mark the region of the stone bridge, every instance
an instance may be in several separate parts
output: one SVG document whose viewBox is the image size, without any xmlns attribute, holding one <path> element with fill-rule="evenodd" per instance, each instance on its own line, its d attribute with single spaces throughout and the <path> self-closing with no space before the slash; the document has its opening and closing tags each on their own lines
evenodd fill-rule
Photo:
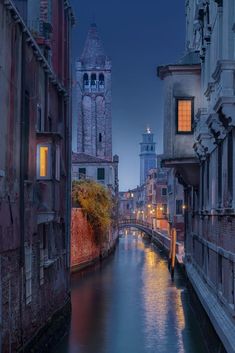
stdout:
<svg viewBox="0 0 235 353">
<path fill-rule="evenodd" d="M 168 252 L 169 252 L 171 245 L 171 240 L 167 232 L 162 231 L 159 229 L 153 229 L 152 225 L 147 222 L 139 220 L 133 219 L 121 219 L 119 222 L 119 229 L 126 228 L 135 228 L 143 232 L 149 236 L 153 242 L 157 244 L 158 246 L 162 247 Z M 184 251 L 184 244 L 181 242 L 176 242 L 176 256 L 179 263 L 183 263 Z"/>
</svg>

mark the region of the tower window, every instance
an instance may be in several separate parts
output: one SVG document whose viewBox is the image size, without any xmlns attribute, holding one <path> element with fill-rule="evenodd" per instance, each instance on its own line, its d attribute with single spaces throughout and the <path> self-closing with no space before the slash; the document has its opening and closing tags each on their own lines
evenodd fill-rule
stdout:
<svg viewBox="0 0 235 353">
<path fill-rule="evenodd" d="M 190 133 L 192 133 L 193 111 L 193 98 L 184 98 L 182 99 L 180 98 L 176 100 L 176 132 L 179 133 L 185 134 Z"/>
<path fill-rule="evenodd" d="M 85 73 L 83 77 L 83 84 L 84 88 L 90 87 L 89 86 L 89 77 L 87 73 Z"/>
<path fill-rule="evenodd" d="M 104 74 L 100 74 L 99 77 L 99 88 L 102 89 L 104 88 Z"/>
<path fill-rule="evenodd" d="M 91 86 L 93 89 L 96 88 L 97 81 L 96 80 L 96 74 L 92 74 L 91 77 Z"/>
</svg>

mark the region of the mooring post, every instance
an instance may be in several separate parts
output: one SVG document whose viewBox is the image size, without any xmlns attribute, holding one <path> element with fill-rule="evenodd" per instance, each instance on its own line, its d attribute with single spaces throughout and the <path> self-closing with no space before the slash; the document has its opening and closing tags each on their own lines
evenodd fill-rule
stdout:
<svg viewBox="0 0 235 353">
<path fill-rule="evenodd" d="M 171 262 L 171 277 L 173 281 L 174 279 L 175 264 L 176 252 L 176 241 L 177 233 L 175 228 L 173 228 L 172 231 L 172 245 Z"/>
</svg>

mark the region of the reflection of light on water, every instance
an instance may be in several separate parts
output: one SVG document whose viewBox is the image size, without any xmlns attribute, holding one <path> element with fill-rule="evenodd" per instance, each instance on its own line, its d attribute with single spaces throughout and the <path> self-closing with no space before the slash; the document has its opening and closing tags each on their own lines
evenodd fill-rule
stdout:
<svg viewBox="0 0 235 353">
<path fill-rule="evenodd" d="M 145 249 L 145 262 L 142 275 L 143 277 L 143 297 L 145 309 L 145 335 L 147 348 L 153 350 L 156 345 L 161 346 L 171 345 L 171 344 L 175 347 L 174 352 L 184 353 L 184 347 L 182 335 L 182 331 L 185 326 L 185 321 L 181 298 L 181 291 L 171 285 L 168 270 L 165 261 L 159 258 L 157 254 L 151 249 Z M 169 334 L 170 330 L 172 332 L 171 337 Z"/>
</svg>

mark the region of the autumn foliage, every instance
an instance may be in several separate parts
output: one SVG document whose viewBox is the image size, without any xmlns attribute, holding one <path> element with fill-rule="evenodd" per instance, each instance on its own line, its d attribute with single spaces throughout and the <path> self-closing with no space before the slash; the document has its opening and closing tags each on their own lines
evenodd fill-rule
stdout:
<svg viewBox="0 0 235 353">
<path fill-rule="evenodd" d="M 112 203 L 112 199 L 107 189 L 103 186 L 91 180 L 82 180 L 78 181 L 74 181 L 72 187 L 72 194 L 73 204 L 81 207 L 83 212 L 94 231 L 96 243 L 100 244 L 107 239 L 107 233 L 111 224 Z"/>
</svg>

